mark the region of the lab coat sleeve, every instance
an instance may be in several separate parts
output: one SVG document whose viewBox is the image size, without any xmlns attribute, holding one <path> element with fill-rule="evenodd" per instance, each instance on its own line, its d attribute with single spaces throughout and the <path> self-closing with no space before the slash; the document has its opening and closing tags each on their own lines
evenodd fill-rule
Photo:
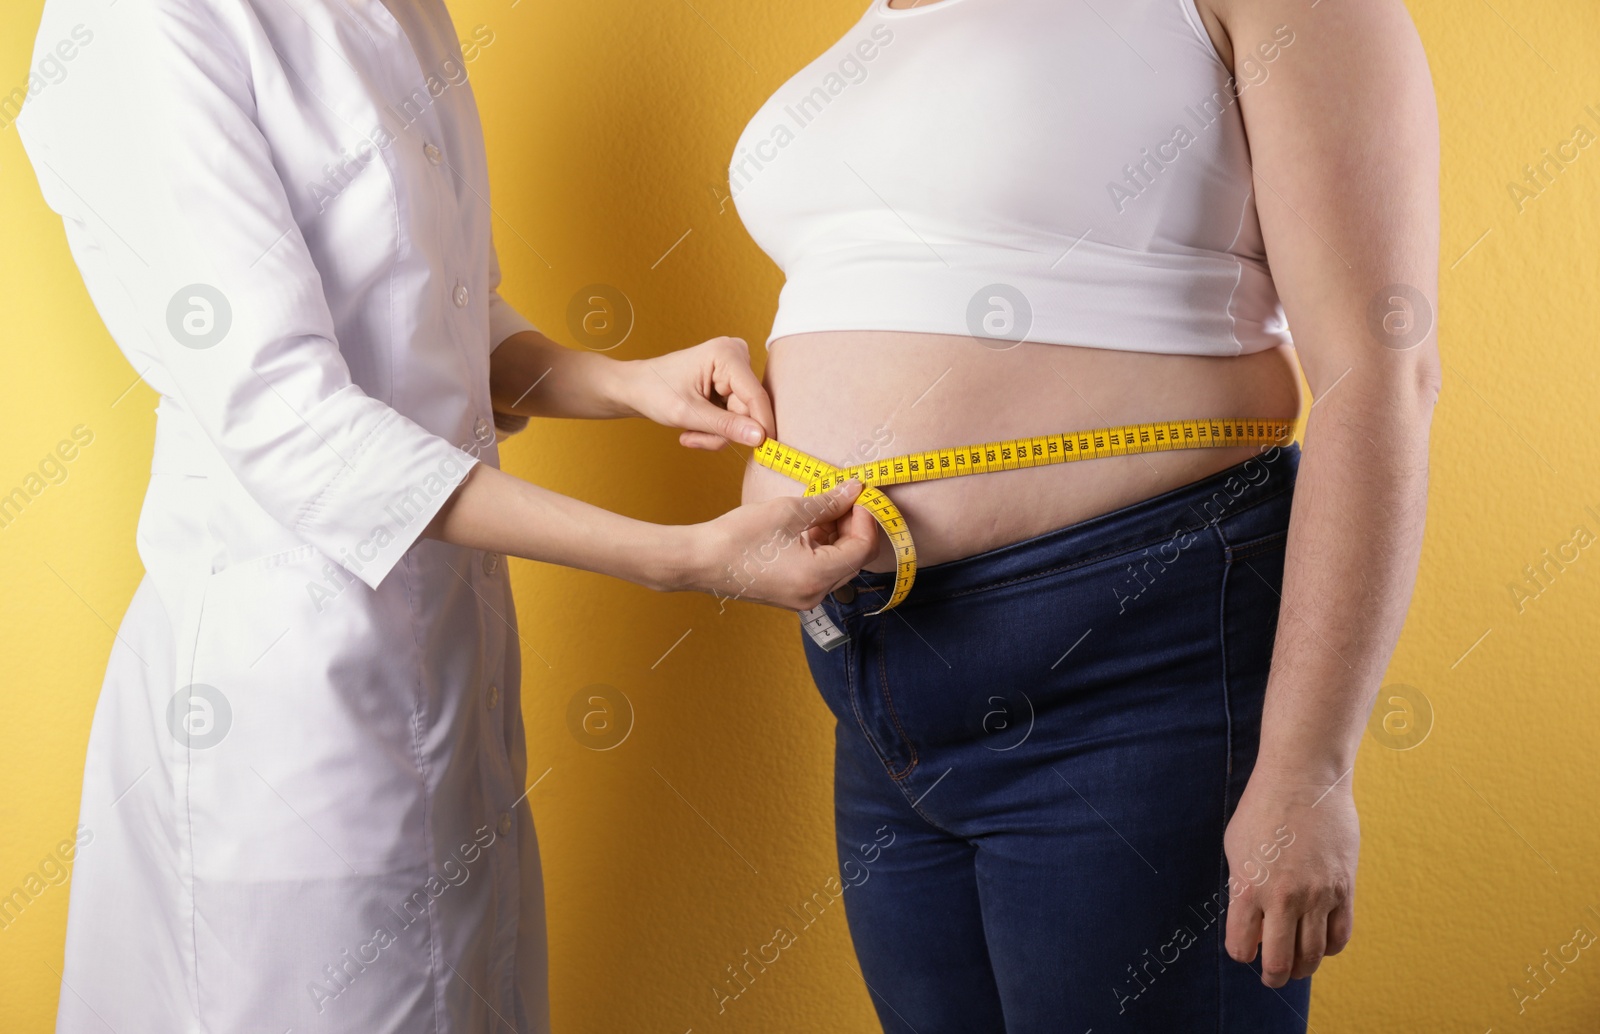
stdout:
<svg viewBox="0 0 1600 1034">
<path fill-rule="evenodd" d="M 243 44 L 250 5 L 201 0 L 140 0 L 119 6 L 96 26 L 96 65 L 44 95 L 19 128 L 49 204 L 64 217 L 76 259 L 100 264 L 98 307 L 119 344 L 158 363 L 179 409 L 192 417 L 234 477 L 270 516 L 376 589 L 478 460 L 355 386 L 337 342 L 330 307 L 257 120 L 249 57 Z"/>
<path fill-rule="evenodd" d="M 490 291 L 488 300 L 491 338 L 491 347 L 496 348 L 509 337 L 522 331 L 537 331 L 538 328 L 503 298 L 499 289 L 503 278 L 497 252 L 491 242 L 490 253 L 489 278 Z"/>
</svg>

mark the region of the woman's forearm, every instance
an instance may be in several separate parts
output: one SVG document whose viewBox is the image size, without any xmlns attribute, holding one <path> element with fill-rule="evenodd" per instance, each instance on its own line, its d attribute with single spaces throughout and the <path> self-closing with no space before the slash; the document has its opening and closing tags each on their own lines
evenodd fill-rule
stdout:
<svg viewBox="0 0 1600 1034">
<path fill-rule="evenodd" d="M 705 523 L 685 526 L 662 526 L 634 520 L 561 495 L 481 463 L 474 467 L 422 534 L 450 543 L 610 575 L 661 591 L 694 590 L 801 611 L 815 607 L 825 595 L 853 577 L 875 551 L 878 528 L 866 510 L 853 505 L 861 486 L 854 481 L 813 497 L 777 499 L 736 509 Z"/>
<path fill-rule="evenodd" d="M 660 526 L 633 520 L 542 488 L 486 464 L 477 464 L 436 515 L 423 534 L 449 543 L 610 575 L 658 590 L 696 590 L 803 611 L 858 572 L 876 547 L 877 527 L 866 510 L 852 505 L 862 486 L 852 482 L 807 500 L 787 499 L 738 508 L 708 522 L 687 526 Z M 590 418 L 641 416 L 681 430 L 679 441 L 688 447 L 714 449 L 733 441 L 759 446 L 774 422 L 770 402 L 750 366 L 747 343 L 725 336 L 654 358 L 621 362 L 590 352 L 565 348 L 533 330 L 508 336 L 491 354 L 491 397 L 500 433 L 532 416 Z"/>
<path fill-rule="evenodd" d="M 606 419 L 636 415 L 626 399 L 630 364 L 594 352 L 564 346 L 535 331 L 523 331 L 508 338 L 492 351 L 490 362 L 491 400 L 495 411 L 527 417 Z"/>
<path fill-rule="evenodd" d="M 695 527 L 662 526 L 631 519 L 551 491 L 484 464 L 477 464 L 424 532 L 425 536 L 474 549 L 481 549 L 611 575 L 660 591 L 694 587 Z"/>
<path fill-rule="evenodd" d="M 1288 542 L 1281 610 L 1263 716 L 1259 765 L 1275 773 L 1289 773 L 1330 786 L 1349 773 L 1379 685 L 1407 614 L 1420 556 L 1427 490 L 1428 429 L 1438 389 L 1423 365 L 1397 379 L 1393 367 L 1382 363 L 1354 369 L 1312 411 L 1307 423 Z"/>
<path fill-rule="evenodd" d="M 639 416 L 683 430 L 679 442 L 693 448 L 716 449 L 733 440 L 747 446 L 758 446 L 775 426 L 770 401 L 750 366 L 748 346 L 741 338 L 721 337 L 653 358 L 621 361 L 581 349 L 566 348 L 536 332 L 521 332 L 506 339 L 492 352 L 490 364 L 491 402 L 503 431 L 515 432 L 532 416 L 598 419 Z"/>
</svg>

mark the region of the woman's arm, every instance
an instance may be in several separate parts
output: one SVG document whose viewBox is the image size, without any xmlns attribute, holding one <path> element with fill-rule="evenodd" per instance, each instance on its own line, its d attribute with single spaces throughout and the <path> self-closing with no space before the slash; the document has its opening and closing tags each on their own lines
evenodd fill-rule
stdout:
<svg viewBox="0 0 1600 1034">
<path fill-rule="evenodd" d="M 507 337 L 491 354 L 490 373 L 491 397 L 495 412 L 520 417 L 554 417 L 600 419 L 640 416 L 684 430 L 679 440 L 688 447 L 719 449 L 730 439 L 754 447 L 775 429 L 770 401 L 750 366 L 748 347 L 740 338 L 721 337 L 655 358 L 619 361 L 595 352 L 565 347 L 536 331 L 524 331 Z"/>
<path fill-rule="evenodd" d="M 826 594 L 854 577 L 876 548 L 878 528 L 867 510 L 853 505 L 861 486 L 855 481 L 818 497 L 789 497 L 741 507 L 703 525 L 660 526 L 627 518 L 550 491 L 482 463 L 476 464 L 422 534 L 459 545 L 608 574 L 663 591 L 692 590 L 799 610 L 814 608 Z"/>
<path fill-rule="evenodd" d="M 815 606 L 825 594 L 856 575 L 877 545 L 877 527 L 865 510 L 851 507 L 860 485 L 819 498 L 778 500 L 739 509 L 701 526 L 663 527 L 629 519 L 541 488 L 478 463 L 423 534 L 457 544 L 604 573 L 664 591 L 691 589 L 801 610 Z M 504 338 L 491 354 L 491 399 L 498 418 L 558 417 L 600 419 L 640 416 L 684 430 L 679 439 L 690 448 L 718 449 L 731 439 L 758 446 L 774 428 L 773 410 L 764 388 L 750 368 L 748 348 L 742 339 L 724 337 L 654 358 L 626 361 L 560 345 L 533 329 Z"/>
<path fill-rule="evenodd" d="M 1289 532 L 1281 612 L 1265 705 L 1259 758 L 1225 842 L 1236 875 L 1259 847 L 1289 840 L 1259 886 L 1246 886 L 1228 910 L 1227 946 L 1234 959 L 1250 961 L 1260 944 L 1264 982 L 1275 987 L 1314 971 L 1323 955 L 1340 951 L 1351 936 L 1359 829 L 1350 786 L 1358 744 L 1407 611 L 1419 558 L 1425 513 L 1429 424 L 1441 383 L 1435 328 L 1439 226 L 1439 133 L 1431 79 L 1419 38 L 1402 0 L 1348 0 L 1311 6 L 1299 0 L 1209 0 L 1229 37 L 1253 162 L 1257 204 L 1271 267 L 1313 395 Z M 1285 30 L 1293 33 L 1292 45 L 1261 51 Z"/>
</svg>

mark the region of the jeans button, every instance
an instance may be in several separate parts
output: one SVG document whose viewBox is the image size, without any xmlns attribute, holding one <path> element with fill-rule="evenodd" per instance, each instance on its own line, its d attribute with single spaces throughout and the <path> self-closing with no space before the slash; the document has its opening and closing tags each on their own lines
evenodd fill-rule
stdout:
<svg viewBox="0 0 1600 1034">
<path fill-rule="evenodd" d="M 833 598 L 839 603 L 844 604 L 848 604 L 854 601 L 857 596 L 857 590 L 853 585 L 847 584 L 835 590 L 832 594 Z"/>
</svg>

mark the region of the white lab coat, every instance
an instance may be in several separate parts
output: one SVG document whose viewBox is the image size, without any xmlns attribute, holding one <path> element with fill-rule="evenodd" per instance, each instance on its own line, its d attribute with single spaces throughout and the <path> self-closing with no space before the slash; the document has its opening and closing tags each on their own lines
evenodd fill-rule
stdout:
<svg viewBox="0 0 1600 1034">
<path fill-rule="evenodd" d="M 30 96 L 17 126 L 48 203 L 60 216 L 90 295 L 120 349 L 160 398 L 151 481 L 136 535 L 146 572 L 116 637 L 89 740 L 80 818 L 91 838 L 74 863 L 58 1031 L 120 1034 L 547 1031 L 545 920 L 519 701 L 519 644 L 503 558 L 417 537 L 473 463 L 498 463 L 487 372 L 491 348 L 529 323 L 499 299 L 482 134 L 456 34 L 442 1 L 318 0 L 48 0 L 35 54 L 67 69 Z"/>
</svg>

